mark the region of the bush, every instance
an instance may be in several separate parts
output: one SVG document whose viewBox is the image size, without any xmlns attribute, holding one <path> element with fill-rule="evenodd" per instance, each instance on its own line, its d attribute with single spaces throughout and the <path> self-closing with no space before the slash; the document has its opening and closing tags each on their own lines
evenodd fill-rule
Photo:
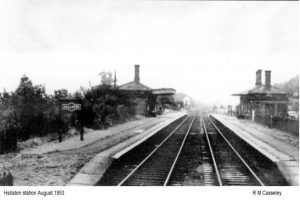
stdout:
<svg viewBox="0 0 300 205">
<path fill-rule="evenodd" d="M 11 173 L 8 169 L 2 168 L 0 166 L 0 186 L 13 186 L 13 177 Z"/>
<path fill-rule="evenodd" d="M 5 152 L 15 151 L 17 148 L 17 130 L 13 128 L 9 128 L 9 129 L 0 130 L 0 154 L 7 153 Z"/>
<path fill-rule="evenodd" d="M 13 110 L 14 109 L 9 108 L 9 109 L 3 111 L 2 109 L 0 112 L 0 154 L 10 151 L 12 151 L 16 150 L 17 146 L 18 132 L 17 123 L 14 118 L 15 114 Z"/>
<path fill-rule="evenodd" d="M 1 150 L 14 150 L 16 147 L 16 143 L 17 139 L 22 141 L 28 139 L 33 136 L 37 136 L 42 137 L 49 133 L 57 132 L 60 124 L 62 127 L 62 131 L 63 133 L 67 132 L 70 127 L 71 123 L 72 114 L 64 115 L 62 119 L 60 119 L 58 109 L 58 98 L 67 96 L 68 94 L 67 90 L 61 89 L 63 90 L 56 91 L 54 96 L 47 95 L 43 86 L 39 85 L 34 86 L 27 76 L 23 76 L 20 81 L 20 83 L 16 91 L 9 94 L 5 90 L 0 96 L 0 146 Z"/>
<path fill-rule="evenodd" d="M 121 117 L 133 115 L 135 110 L 131 109 L 133 102 L 129 93 L 122 92 L 118 89 L 111 86 L 111 80 L 104 80 L 103 84 L 94 89 L 88 90 L 82 89 L 71 96 L 65 88 L 54 92 L 54 96 L 46 94 L 45 87 L 41 85 L 34 85 L 28 77 L 24 75 L 21 79 L 18 87 L 15 92 L 9 93 L 6 92 L 0 93 L 0 153 L 17 149 L 17 141 L 24 141 L 33 137 L 41 137 L 50 133 L 57 132 L 60 128 L 62 133 L 66 133 L 72 127 L 79 128 L 79 119 L 85 127 L 104 128 L 110 125 L 114 121 L 118 121 Z M 59 114 L 59 99 L 64 98 L 70 98 L 74 98 L 82 102 L 82 108 L 79 112 L 65 113 L 60 117 Z"/>
<path fill-rule="evenodd" d="M 96 88 L 90 90 L 86 92 L 85 97 L 84 105 L 81 114 L 85 125 L 89 126 L 93 126 L 97 128 L 101 128 L 109 126 L 111 120 L 117 120 L 120 116 L 120 106 L 128 107 L 131 103 L 130 96 L 119 90 L 112 87 L 108 85 L 101 85 Z"/>
</svg>

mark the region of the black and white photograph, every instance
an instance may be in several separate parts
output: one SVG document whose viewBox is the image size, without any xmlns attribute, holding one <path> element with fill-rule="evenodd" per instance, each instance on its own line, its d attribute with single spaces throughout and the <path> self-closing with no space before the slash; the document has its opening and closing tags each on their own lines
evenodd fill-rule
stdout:
<svg viewBox="0 0 300 205">
<path fill-rule="evenodd" d="M 268 197 L 274 199 L 290 196 L 299 188 L 299 1 L 201 1 L 71 0 L 0 0 L 0 201 L 19 197 L 48 198 L 71 197 L 69 189 L 78 189 L 98 195 L 109 190 L 111 198 L 118 198 L 116 193 L 133 189 L 138 193 L 148 187 L 155 192 L 165 193 L 172 185 L 174 193 L 187 192 L 213 193 L 216 199 L 218 192 L 234 190 L 247 192 L 246 196 L 256 198 Z"/>
</svg>

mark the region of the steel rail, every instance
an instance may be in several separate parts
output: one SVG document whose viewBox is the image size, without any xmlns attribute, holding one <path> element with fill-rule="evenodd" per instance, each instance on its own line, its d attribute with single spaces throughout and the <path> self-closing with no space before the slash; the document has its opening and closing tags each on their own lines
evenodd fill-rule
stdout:
<svg viewBox="0 0 300 205">
<path fill-rule="evenodd" d="M 206 139 L 207 140 L 210 152 L 213 162 L 217 177 L 219 185 L 222 186 L 223 186 L 223 185 L 220 175 L 217 165 L 214 154 L 213 155 L 213 150 L 209 139 L 207 130 L 205 124 L 203 116 L 202 117 L 202 121 L 205 133 Z"/>
<path fill-rule="evenodd" d="M 235 153 L 238 157 L 248 169 L 254 177 L 259 183 L 261 186 L 265 186 L 265 185 L 259 178 L 251 168 L 241 156 L 237 151 L 226 138 L 223 134 L 217 127 L 213 121 L 208 117 L 209 120 L 216 129 L 218 132 L 220 134 L 230 147 Z"/>
<path fill-rule="evenodd" d="M 188 129 L 185 135 L 183 142 L 181 144 L 180 148 L 172 165 L 170 170 L 164 183 L 163 186 L 166 186 L 169 181 L 173 171 L 180 155 L 186 140 L 189 133 L 196 117 L 197 113 L 196 113 L 192 120 L 191 124 L 190 124 Z"/>
<path fill-rule="evenodd" d="M 133 169 L 120 183 L 116 186 L 121 186 L 137 171 L 156 151 L 158 149 L 166 142 L 164 141 L 167 141 L 170 137 L 171 136 L 181 127 L 183 123 L 187 121 L 188 117 L 186 117 L 170 134 L 151 152 L 140 164 L 137 164 L 139 165 L 134 168 L 136 169 Z"/>
</svg>

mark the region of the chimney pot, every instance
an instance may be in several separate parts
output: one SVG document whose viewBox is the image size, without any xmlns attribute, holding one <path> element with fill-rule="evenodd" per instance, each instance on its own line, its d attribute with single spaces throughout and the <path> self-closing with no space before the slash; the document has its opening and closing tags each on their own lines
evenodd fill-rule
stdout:
<svg viewBox="0 0 300 205">
<path fill-rule="evenodd" d="M 261 76 L 262 70 L 257 70 L 256 73 L 256 81 L 255 85 L 257 86 L 261 86 L 262 84 L 262 79 L 261 81 L 262 75 Z"/>
<path fill-rule="evenodd" d="M 265 86 L 267 90 L 270 90 L 271 86 L 271 71 L 270 70 L 266 70 L 265 73 Z"/>
<path fill-rule="evenodd" d="M 135 65 L 135 72 L 134 81 L 138 83 L 140 83 L 139 69 L 140 65 Z"/>
</svg>

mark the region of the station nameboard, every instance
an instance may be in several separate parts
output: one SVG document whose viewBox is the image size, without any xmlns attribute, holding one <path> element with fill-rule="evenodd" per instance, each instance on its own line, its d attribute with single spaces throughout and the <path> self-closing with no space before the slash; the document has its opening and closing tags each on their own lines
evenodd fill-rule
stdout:
<svg viewBox="0 0 300 205">
<path fill-rule="evenodd" d="M 81 104 L 76 104 L 72 102 L 65 104 L 61 104 L 61 109 L 64 110 L 72 112 L 77 110 L 81 110 Z"/>
<path fill-rule="evenodd" d="M 59 142 L 62 142 L 62 135 L 63 137 L 62 128 L 63 124 L 62 126 L 63 121 L 62 116 L 68 112 L 78 111 L 82 110 L 82 100 L 76 99 L 72 99 L 63 98 L 59 99 L 59 119 L 60 117 L 59 123 L 58 134 Z M 80 131 L 80 140 L 83 141 L 84 139 L 83 135 L 84 133 L 84 127 L 81 114 L 80 112 L 76 112 L 74 116 L 78 119 L 77 123 L 79 131 Z"/>
</svg>

